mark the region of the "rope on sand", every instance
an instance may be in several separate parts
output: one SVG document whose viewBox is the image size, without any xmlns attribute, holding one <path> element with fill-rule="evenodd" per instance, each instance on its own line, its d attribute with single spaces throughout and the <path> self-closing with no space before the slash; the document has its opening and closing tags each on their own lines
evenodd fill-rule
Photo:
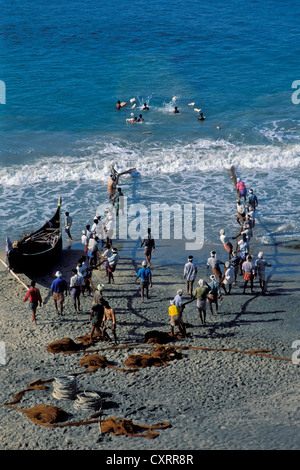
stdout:
<svg viewBox="0 0 300 470">
<path fill-rule="evenodd" d="M 88 391 L 84 391 L 84 392 L 78 394 L 74 403 L 74 407 L 75 409 L 88 410 L 100 411 L 102 408 L 102 400 L 100 396 L 97 392 Z"/>
<path fill-rule="evenodd" d="M 53 385 L 54 390 L 52 394 L 55 399 L 62 400 L 75 399 L 77 391 L 77 381 L 75 376 L 68 376 L 64 377 L 60 377 L 54 378 Z"/>
</svg>

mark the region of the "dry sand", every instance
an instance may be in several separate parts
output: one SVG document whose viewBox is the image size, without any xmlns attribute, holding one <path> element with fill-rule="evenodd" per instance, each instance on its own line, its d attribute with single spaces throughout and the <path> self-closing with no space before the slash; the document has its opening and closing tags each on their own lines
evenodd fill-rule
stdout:
<svg viewBox="0 0 300 470">
<path fill-rule="evenodd" d="M 160 422 L 169 422 L 171 427 L 159 430 L 156 439 L 136 438 L 126 436 L 100 435 L 97 423 L 75 427 L 51 428 L 34 424 L 24 413 L 6 406 L 0 406 L 1 437 L 0 446 L 1 450 L 126 450 L 130 451 L 183 450 L 249 450 L 300 449 L 299 418 L 299 366 L 291 361 L 293 352 L 292 343 L 299 339 L 299 251 L 276 249 L 276 260 L 273 251 L 268 259 L 274 264 L 268 273 L 268 294 L 261 297 L 256 280 L 254 295 L 242 295 L 241 280 L 233 288 L 232 295 L 223 297 L 218 317 L 207 314 L 207 326 L 200 325 L 195 302 L 188 305 L 184 312 L 184 319 L 187 324 L 188 338 L 174 340 L 173 345 L 186 347 L 183 359 L 171 361 L 168 366 L 145 368 L 130 374 L 108 368 L 77 376 L 79 389 L 99 392 L 103 399 L 103 417 L 117 417 L 129 419 L 137 424 L 150 425 Z M 5 363 L 0 366 L 1 385 L 0 392 L 0 404 L 11 401 L 17 392 L 24 389 L 36 378 L 45 380 L 83 371 L 78 362 L 88 351 L 97 349 L 109 361 L 122 369 L 128 355 L 149 352 L 150 345 L 144 342 L 145 333 L 154 330 L 169 332 L 168 313 L 169 301 L 180 287 L 185 288 L 182 265 L 165 266 L 156 251 L 152 266 L 153 282 L 149 300 L 141 303 L 139 285 L 135 280 L 137 265 L 122 254 L 115 276 L 115 284 L 105 286 L 105 296 L 114 308 L 117 316 L 117 334 L 120 346 L 134 344 L 133 348 L 118 349 L 108 348 L 114 344 L 100 342 L 86 350 L 73 354 L 52 354 L 47 352 L 47 344 L 66 337 L 74 340 L 90 332 L 89 314 L 92 301 L 90 297 L 81 298 L 82 312 L 74 315 L 71 297 L 66 297 L 64 318 L 60 319 L 55 312 L 53 300 L 49 295 L 49 288 L 58 267 L 69 282 L 71 269 L 82 252 L 73 248 L 64 250 L 59 264 L 48 273 L 35 278 L 45 303 L 37 312 L 37 326 L 33 325 L 28 303 L 22 303 L 26 290 L 1 264 L 0 271 L 1 306 L 0 311 L 1 341 L 5 342 Z M 27 391 L 16 406 L 27 409 L 40 404 L 59 406 L 72 415 L 70 421 L 86 419 L 90 412 L 75 409 L 73 400 L 57 400 L 52 395 L 53 387 L 51 381 L 46 390 Z M 204 247 L 201 251 L 199 277 L 207 277 L 205 263 L 210 247 Z M 105 283 L 104 270 L 93 272 L 93 284 Z M 244 353 L 251 350 L 268 350 L 267 356 Z M 288 278 L 285 267 L 292 260 L 293 267 Z M 31 280 L 21 273 L 20 278 L 28 285 Z M 212 350 L 191 349 L 190 347 L 207 348 Z"/>
</svg>

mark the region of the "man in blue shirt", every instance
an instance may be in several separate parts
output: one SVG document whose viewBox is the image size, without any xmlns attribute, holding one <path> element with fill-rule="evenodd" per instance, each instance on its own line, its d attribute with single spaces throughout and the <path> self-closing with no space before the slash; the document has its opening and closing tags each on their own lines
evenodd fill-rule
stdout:
<svg viewBox="0 0 300 470">
<path fill-rule="evenodd" d="M 144 301 L 144 292 L 146 289 L 146 296 L 147 300 L 149 298 L 148 293 L 149 286 L 152 287 L 152 279 L 151 272 L 149 268 L 147 268 L 147 262 L 143 260 L 142 264 L 142 268 L 139 269 L 137 273 L 136 280 L 140 279 L 141 293 L 141 298 L 142 304 Z"/>
<path fill-rule="evenodd" d="M 56 273 L 56 279 L 53 281 L 51 286 L 52 294 L 54 301 L 56 312 L 58 315 L 58 307 L 57 302 L 61 303 L 60 304 L 60 315 L 62 316 L 63 312 L 64 292 L 66 296 L 68 291 L 68 286 L 66 281 L 67 280 L 63 279 L 62 275 L 58 270 Z"/>
</svg>

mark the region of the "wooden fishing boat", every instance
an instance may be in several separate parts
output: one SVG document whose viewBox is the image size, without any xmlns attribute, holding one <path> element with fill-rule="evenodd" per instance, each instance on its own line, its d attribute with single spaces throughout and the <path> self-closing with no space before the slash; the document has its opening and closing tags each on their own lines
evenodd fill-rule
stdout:
<svg viewBox="0 0 300 470">
<path fill-rule="evenodd" d="M 7 254 L 8 263 L 10 269 L 16 272 L 21 272 L 40 271 L 52 265 L 58 258 L 62 250 L 62 238 L 61 215 L 61 197 L 59 197 L 57 208 L 55 213 L 52 218 L 47 221 L 41 228 L 24 237 L 19 241 L 14 242 L 11 249 Z"/>
</svg>

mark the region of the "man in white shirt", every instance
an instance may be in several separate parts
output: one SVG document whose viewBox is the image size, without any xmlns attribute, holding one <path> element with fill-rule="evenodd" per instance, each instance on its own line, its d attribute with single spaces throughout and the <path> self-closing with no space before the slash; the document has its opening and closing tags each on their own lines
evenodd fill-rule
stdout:
<svg viewBox="0 0 300 470">
<path fill-rule="evenodd" d="M 84 283 L 84 280 L 82 275 L 78 274 L 77 270 L 75 267 L 72 271 L 73 276 L 71 277 L 70 282 L 69 293 L 72 297 L 74 301 L 74 308 L 76 314 L 78 310 L 79 312 L 80 310 L 80 296 L 82 287 Z"/>
</svg>

